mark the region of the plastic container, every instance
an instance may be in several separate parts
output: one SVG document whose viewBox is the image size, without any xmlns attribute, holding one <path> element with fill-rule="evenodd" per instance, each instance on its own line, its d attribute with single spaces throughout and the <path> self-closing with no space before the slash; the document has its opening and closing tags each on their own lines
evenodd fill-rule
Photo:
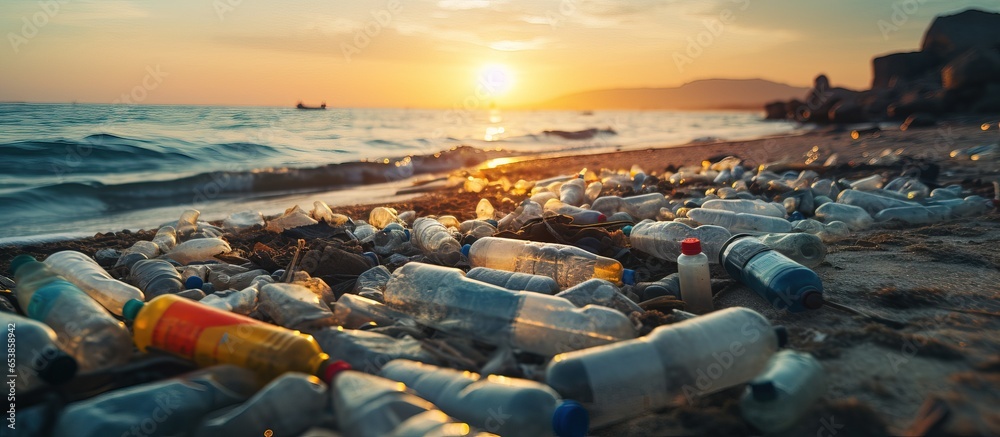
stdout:
<svg viewBox="0 0 1000 437">
<path fill-rule="evenodd" d="M 151 347 L 190 360 L 203 367 L 219 364 L 233 364 L 254 371 L 262 385 L 286 372 L 295 371 L 319 376 L 325 380 L 329 380 L 328 372 L 335 370 L 337 366 L 328 362 L 329 356 L 322 351 L 312 336 L 289 330 L 241 315 L 235 314 L 172 295 L 164 295 L 145 303 L 134 300 L 126 304 L 125 318 L 133 321 L 133 334 L 136 347 L 144 353 Z"/>
<path fill-rule="evenodd" d="M 589 411 L 592 429 L 672 405 L 686 398 L 690 403 L 696 397 L 715 392 L 750 380 L 760 372 L 784 341 L 780 330 L 773 328 L 765 317 L 747 308 L 736 307 L 721 310 L 677 323 L 658 327 L 647 336 L 604 346 L 557 355 L 547 366 L 545 381 L 564 398 L 579 401 Z"/>
<path fill-rule="evenodd" d="M 871 215 L 873 215 L 884 209 L 899 207 L 918 206 L 918 203 L 883 196 L 854 189 L 841 191 L 836 200 L 838 203 L 860 207 Z"/>
<path fill-rule="evenodd" d="M 585 193 L 585 182 L 581 175 L 580 177 L 573 179 L 562 184 L 559 189 L 559 199 L 562 203 L 578 207 L 586 202 Z"/>
<path fill-rule="evenodd" d="M 398 223 L 392 222 L 382 229 L 361 240 L 362 243 L 372 242 L 374 246 L 373 250 L 377 255 L 387 256 L 400 251 L 409 244 L 411 237 L 410 231 L 404 228 Z"/>
<path fill-rule="evenodd" d="M 56 334 L 51 328 L 40 322 L 12 313 L 0 312 L 0 335 L 5 339 L 16 339 L 14 344 L 16 357 L 13 362 L 7 361 L 5 368 L 8 382 L 13 376 L 17 393 L 24 393 L 47 384 L 58 385 L 71 380 L 76 374 L 78 366 L 74 358 L 58 347 Z M 13 373 L 9 370 L 13 365 Z"/>
<path fill-rule="evenodd" d="M 396 210 L 392 208 L 380 207 L 375 207 L 370 213 L 368 223 L 377 228 L 380 229 L 384 228 L 391 223 L 400 223 L 399 219 L 398 219 Z"/>
<path fill-rule="evenodd" d="M 785 349 L 773 356 L 764 372 L 749 382 L 740 403 L 743 417 L 761 431 L 767 434 L 777 433 L 790 428 L 825 392 L 825 378 L 822 365 L 812 355 Z"/>
<path fill-rule="evenodd" d="M 883 184 L 883 179 L 881 175 L 873 175 L 850 183 L 851 189 L 856 190 L 869 191 L 876 190 L 882 188 Z"/>
<path fill-rule="evenodd" d="M 527 199 L 512 212 L 499 221 L 498 225 L 498 229 L 503 230 L 518 230 L 528 222 L 541 217 L 543 212 L 542 206 L 536 202 Z"/>
<path fill-rule="evenodd" d="M 586 410 L 576 401 L 563 401 L 553 389 L 541 383 L 529 380 L 492 375 L 482 378 L 479 374 L 438 367 L 409 360 L 392 360 L 379 371 L 382 377 L 403 383 L 446 413 L 477 428 L 504 436 L 537 436 L 584 437 L 588 430 L 589 418 Z"/>
<path fill-rule="evenodd" d="M 161 295 L 168 294 L 174 294 L 186 289 L 181 280 L 181 275 L 171 263 L 160 259 L 152 259 L 138 262 L 132 267 L 128 278 L 129 282 L 139 287 L 145 293 L 146 299 L 139 299 L 141 300 L 152 299 Z"/>
<path fill-rule="evenodd" d="M 827 248 L 819 236 L 806 233 L 792 233 L 790 234 L 768 234 L 756 236 L 762 243 L 784 255 L 790 259 L 808 268 L 814 268 L 823 262 L 827 253 Z"/>
<path fill-rule="evenodd" d="M 479 281 L 503 287 L 510 290 L 519 291 L 528 291 L 551 295 L 553 295 L 559 292 L 559 287 L 555 280 L 549 277 L 524 273 L 506 271 L 480 267 L 476 267 L 471 269 L 466 273 L 466 277 Z"/>
<path fill-rule="evenodd" d="M 361 224 L 357 224 L 354 229 L 353 234 L 358 240 L 365 240 L 378 231 L 375 227 L 369 224 L 362 222 Z"/>
<path fill-rule="evenodd" d="M 634 218 L 638 220 L 653 219 L 659 214 L 660 208 L 670 206 L 667 200 L 662 194 L 656 193 L 648 194 L 623 198 L 616 196 L 606 196 L 595 199 L 591 205 L 591 209 L 599 211 L 604 214 L 609 216 L 617 212 L 626 212 Z"/>
<path fill-rule="evenodd" d="M 115 279 L 93 259 L 82 253 L 74 251 L 61 251 L 48 256 L 44 262 L 52 270 L 81 289 L 107 309 L 117 315 L 121 315 L 123 306 L 128 300 L 135 299 L 144 300 L 143 292 L 137 288 Z"/>
<path fill-rule="evenodd" d="M 199 238 L 186 241 L 175 246 L 166 256 L 184 265 L 195 262 L 218 261 L 215 257 L 217 255 L 230 252 L 232 250 L 228 243 L 220 238 Z"/>
<path fill-rule="evenodd" d="M 840 191 L 838 186 L 832 179 L 821 179 L 811 184 L 811 188 L 815 196 L 824 196 L 832 199 L 837 197 Z"/>
<path fill-rule="evenodd" d="M 184 211 L 178 220 L 177 225 L 175 228 L 177 235 L 184 236 L 188 236 L 198 230 L 197 220 L 200 215 L 200 211 L 192 209 Z"/>
<path fill-rule="evenodd" d="M 61 348 L 75 359 L 81 371 L 88 371 L 125 363 L 132 355 L 132 343 L 124 323 L 117 320 L 102 306 L 79 288 L 61 277 L 46 265 L 27 255 L 20 255 L 11 260 L 11 269 L 14 273 L 17 286 L 13 292 L 21 307 L 29 318 L 43 322 L 57 334 L 57 341 Z"/>
<path fill-rule="evenodd" d="M 461 244 L 456 240 L 452 236 L 445 226 L 438 221 L 427 217 L 422 217 L 415 220 L 413 226 L 413 231 L 411 235 L 412 244 L 423 252 L 425 255 L 448 265 L 454 265 L 458 263 L 462 260 Z"/>
<path fill-rule="evenodd" d="M 743 234 L 735 236 L 726 243 L 720 256 L 720 262 L 732 278 L 737 280 L 748 286 L 776 308 L 796 312 L 818 309 L 823 305 L 823 289 L 821 280 L 812 270 L 795 262 L 778 252 L 768 247 L 752 236 Z"/>
<path fill-rule="evenodd" d="M 460 233 L 478 238 L 493 236 L 497 231 L 497 221 L 490 219 L 492 220 L 471 220 L 463 221 L 458 228 Z"/>
<path fill-rule="evenodd" d="M 584 194 L 585 194 L 586 202 L 591 203 L 600 196 L 603 189 L 603 185 L 601 181 L 596 181 L 589 184 L 586 188 Z"/>
<path fill-rule="evenodd" d="M 208 295 L 199 301 L 200 304 L 217 308 L 221 310 L 238 314 L 248 315 L 256 309 L 258 300 L 259 291 L 259 287 L 265 283 L 269 278 L 272 283 L 273 281 L 268 275 L 265 279 L 257 279 L 249 286 L 241 290 L 229 290 L 219 291 Z"/>
<path fill-rule="evenodd" d="M 706 314 L 714 310 L 712 289 L 708 258 L 702 251 L 700 241 L 696 238 L 685 238 L 681 243 L 682 254 L 677 258 L 680 290 L 687 310 L 696 314 Z"/>
<path fill-rule="evenodd" d="M 820 238 L 822 242 L 826 243 L 840 240 L 850 236 L 850 228 L 846 223 L 839 221 L 832 221 L 826 224 L 820 222 L 812 219 L 806 219 L 793 222 L 793 231 L 807 233 L 815 235 Z"/>
<path fill-rule="evenodd" d="M 550 199 L 545 203 L 544 208 L 546 212 L 569 216 L 573 218 L 573 224 L 593 224 L 607 221 L 606 215 L 600 212 L 594 210 L 586 209 L 571 205 L 563 202 L 558 199 Z"/>
<path fill-rule="evenodd" d="M 216 410 L 243 402 L 259 387 L 255 382 L 251 372 L 232 366 L 217 366 L 173 378 L 111 391 L 86 400 L 70 404 L 59 414 L 52 437 L 98 437 L 143 435 L 172 436 L 189 435 L 204 416 Z"/>
<path fill-rule="evenodd" d="M 388 326 L 394 324 L 397 320 L 408 318 L 405 314 L 393 310 L 381 303 L 367 298 L 352 294 L 343 294 L 336 302 L 333 309 L 334 318 L 337 325 L 350 329 L 357 329 L 373 323 L 379 326 Z"/>
<path fill-rule="evenodd" d="M 930 224 L 940 222 L 949 219 L 951 215 L 951 207 L 940 206 L 921 206 L 901 207 L 887 208 L 875 214 L 873 219 L 877 222 L 885 222 L 893 220 L 900 221 L 909 224 Z"/>
<path fill-rule="evenodd" d="M 726 211 L 701 208 L 697 208 L 687 211 L 687 217 L 700 223 L 705 224 L 720 226 L 732 232 L 748 231 L 755 232 L 777 232 L 779 233 L 791 231 L 792 224 L 786 220 L 780 218 L 749 214 L 742 214 Z"/>
<path fill-rule="evenodd" d="M 701 205 L 702 208 L 729 211 L 735 213 L 741 213 L 781 218 L 785 217 L 786 211 L 778 207 L 774 204 L 758 200 L 733 200 L 715 199 L 707 201 Z"/>
<path fill-rule="evenodd" d="M 266 228 L 270 232 L 280 233 L 288 229 L 305 226 L 314 225 L 319 223 L 297 205 L 289 208 L 280 216 L 274 219 L 267 221 Z"/>
<path fill-rule="evenodd" d="M 477 220 L 493 220 L 495 217 L 495 209 L 489 200 L 485 198 L 482 198 L 477 205 L 476 210 Z"/>
<path fill-rule="evenodd" d="M 259 391 L 250 399 L 235 408 L 202 420 L 191 436 L 198 437 L 237 436 L 263 436 L 269 430 L 273 436 L 296 436 L 322 421 L 327 408 L 328 400 L 327 385 L 314 376 L 296 372 L 289 372 L 276 379 Z"/>
<path fill-rule="evenodd" d="M 391 272 L 384 266 L 379 265 L 368 270 L 359 275 L 355 282 L 355 286 L 353 290 L 356 294 L 361 294 L 367 292 L 376 292 L 380 295 L 384 290 L 386 284 L 391 277 Z"/>
<path fill-rule="evenodd" d="M 174 227 L 170 226 L 164 226 L 159 229 L 152 240 L 153 243 L 157 245 L 161 253 L 165 253 L 172 249 L 177 244 L 176 231 Z"/>
<path fill-rule="evenodd" d="M 679 281 L 679 275 L 674 273 L 652 282 L 638 283 L 632 290 L 639 296 L 640 302 L 663 296 L 672 296 L 678 299 L 682 299 Z"/>
<path fill-rule="evenodd" d="M 150 241 L 139 240 L 130 247 L 123 251 L 116 262 L 115 267 L 125 266 L 131 268 L 132 265 L 141 260 L 156 258 L 161 253 L 158 245 Z"/>
<path fill-rule="evenodd" d="M 602 279 L 615 283 L 634 284 L 634 271 L 625 268 L 616 260 L 599 256 L 576 247 L 566 245 L 487 237 L 478 240 L 463 250 L 469 258 L 470 265 L 474 267 L 485 267 L 500 270 L 541 275 L 555 279 L 561 288 L 567 288 L 593 278 Z"/>
<path fill-rule="evenodd" d="M 597 305 L 614 309 L 626 315 L 630 315 L 634 312 L 643 313 L 644 310 L 623 294 L 617 286 L 607 281 L 600 279 L 591 279 L 566 289 L 554 296 L 568 300 L 578 307 L 584 307 L 588 305 Z"/>
<path fill-rule="evenodd" d="M 815 214 L 818 219 L 827 223 L 838 221 L 846 223 L 851 230 L 863 230 L 869 228 L 874 224 L 874 220 L 868 212 L 861 208 L 856 206 L 833 202 L 821 204 L 815 211 Z"/>
<path fill-rule="evenodd" d="M 238 232 L 257 226 L 263 227 L 265 223 L 264 219 L 260 211 L 250 210 L 232 213 L 223 220 L 223 228 L 229 231 Z"/>
<path fill-rule="evenodd" d="M 545 356 L 551 356 L 561 352 L 596 346 L 632 338 L 635 334 L 630 321 L 621 313 L 604 307 L 590 306 L 578 308 L 566 299 L 529 292 L 518 292 L 466 278 L 461 270 L 419 263 L 408 263 L 395 271 L 385 291 L 385 302 L 391 308 L 409 315 L 419 322 L 456 335 L 467 336 L 491 344 L 508 346 Z"/>
<path fill-rule="evenodd" d="M 274 283 L 261 285 L 258 295 L 258 306 L 257 311 L 267 316 L 278 325 L 293 330 L 311 330 L 335 325 L 333 312 L 327 304 L 321 298 L 326 294 L 329 300 L 333 299 L 329 292 L 324 294 L 321 287 L 318 293 L 314 287 L 306 287 L 307 283 Z M 316 286 L 329 288 L 322 280 L 316 279 Z"/>
<path fill-rule="evenodd" d="M 704 225 L 694 228 L 680 222 L 658 222 L 650 220 L 645 220 L 631 227 L 627 226 L 621 230 L 629 237 L 630 244 L 633 248 L 658 258 L 675 262 L 681 253 L 681 241 L 687 238 L 697 238 L 701 243 L 702 248 L 708 257 L 710 263 L 716 263 L 723 244 L 731 237 L 731 233 L 723 227 L 711 225 Z"/>
</svg>

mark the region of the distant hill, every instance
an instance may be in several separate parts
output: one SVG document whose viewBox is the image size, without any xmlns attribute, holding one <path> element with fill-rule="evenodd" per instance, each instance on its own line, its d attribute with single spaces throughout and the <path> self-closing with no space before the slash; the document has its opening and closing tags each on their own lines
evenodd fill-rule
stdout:
<svg viewBox="0 0 1000 437">
<path fill-rule="evenodd" d="M 529 107 L 537 109 L 573 109 L 577 110 L 600 109 L 679 109 L 683 110 L 702 109 L 759 109 L 767 102 L 797 98 L 802 99 L 811 89 L 804 87 L 796 87 L 760 79 L 708 79 L 690 82 L 676 88 L 641 88 L 593 90 L 566 95 Z"/>
</svg>

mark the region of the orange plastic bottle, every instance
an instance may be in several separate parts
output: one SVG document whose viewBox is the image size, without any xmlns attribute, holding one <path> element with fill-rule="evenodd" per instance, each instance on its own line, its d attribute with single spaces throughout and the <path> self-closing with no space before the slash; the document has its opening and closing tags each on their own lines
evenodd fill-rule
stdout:
<svg viewBox="0 0 1000 437">
<path fill-rule="evenodd" d="M 161 350 L 190 360 L 203 367 L 219 364 L 233 364 L 255 372 L 263 385 L 286 372 L 293 371 L 316 375 L 327 380 L 345 364 L 341 362 L 331 363 L 328 355 L 322 351 L 312 336 L 211 307 L 174 295 L 162 295 L 146 303 L 136 300 L 127 301 L 123 312 L 126 319 L 133 320 L 133 333 L 134 341 L 139 350 L 145 352 L 151 348 Z"/>
</svg>

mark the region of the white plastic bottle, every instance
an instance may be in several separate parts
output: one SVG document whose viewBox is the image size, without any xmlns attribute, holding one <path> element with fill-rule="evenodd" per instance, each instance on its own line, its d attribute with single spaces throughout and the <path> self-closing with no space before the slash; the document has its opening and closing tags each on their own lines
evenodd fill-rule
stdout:
<svg viewBox="0 0 1000 437">
<path fill-rule="evenodd" d="M 427 264 L 411 262 L 397 269 L 387 285 L 384 295 L 386 306 L 406 314 L 424 324 L 457 335 L 468 336 L 487 343 L 507 346 L 545 356 L 552 356 L 562 352 L 597 346 L 633 338 L 635 334 L 629 319 L 621 313 L 609 308 L 590 305 L 580 309 L 566 299 L 530 292 L 519 292 L 465 278 L 461 270 Z"/>
<path fill-rule="evenodd" d="M 685 304 L 688 311 L 697 314 L 706 314 L 714 310 L 708 259 L 702 251 L 700 241 L 696 238 L 686 238 L 681 243 L 681 254 L 677 259 L 681 297 Z"/>
<path fill-rule="evenodd" d="M 419 217 L 414 222 L 411 237 L 412 244 L 419 249 L 426 255 L 449 265 L 454 265 L 461 261 L 462 256 L 461 249 L 461 244 L 454 238 L 444 225 L 437 220 L 425 217 Z"/>
<path fill-rule="evenodd" d="M 381 376 L 405 384 L 419 395 L 433 403 L 447 414 L 478 428 L 504 436 L 532 436 L 585 437 L 588 428 L 589 420 L 586 410 L 576 401 L 563 401 L 555 391 L 544 384 L 529 380 L 493 375 L 482 377 L 478 374 L 434 366 L 404 359 L 397 359 L 386 364 L 380 371 Z M 499 420 L 497 414 L 503 415 Z"/>
<path fill-rule="evenodd" d="M 52 270 L 78 287 L 110 311 L 120 316 L 125 303 L 132 299 L 145 300 L 143 292 L 137 288 L 111 277 L 106 270 L 90 257 L 82 253 L 74 251 L 61 251 L 51 255 L 44 261 Z"/>
<path fill-rule="evenodd" d="M 661 222 L 650 220 L 645 220 L 633 226 L 627 226 L 621 230 L 629 237 L 630 246 L 638 250 L 663 260 L 676 261 L 681 252 L 681 241 L 687 238 L 698 238 L 704 251 L 708 257 L 710 263 L 718 263 L 718 255 L 723 245 L 732 235 L 728 230 L 720 226 L 704 225 L 694 228 L 680 222 Z"/>
<path fill-rule="evenodd" d="M 749 381 L 760 372 L 784 341 L 783 331 L 773 328 L 765 317 L 748 308 L 733 307 L 655 329 L 649 335 L 636 339 L 558 355 L 552 359 L 546 370 L 546 382 L 564 398 L 578 401 L 589 411 L 592 429 L 671 405 Z M 625 364 L 629 370 L 622 371 Z"/>
<path fill-rule="evenodd" d="M 740 403 L 743 417 L 761 431 L 767 434 L 773 434 L 790 428 L 802 415 L 825 391 L 825 379 L 823 367 L 812 355 L 785 349 L 772 357 L 766 369 L 758 376 L 749 382 Z"/>
<path fill-rule="evenodd" d="M 501 270 L 547 276 L 556 280 L 561 288 L 567 288 L 593 278 L 602 279 L 618 284 L 623 282 L 627 284 L 634 283 L 634 271 L 625 268 L 616 260 L 600 256 L 574 246 L 490 237 L 477 240 L 474 244 L 462 248 L 469 258 L 470 265 L 474 267 L 484 267 Z"/>
<path fill-rule="evenodd" d="M 195 262 L 208 261 L 219 261 L 214 257 L 217 255 L 230 252 L 232 250 L 227 241 L 220 238 L 199 238 L 186 241 L 174 247 L 166 256 L 184 265 Z"/>
</svg>

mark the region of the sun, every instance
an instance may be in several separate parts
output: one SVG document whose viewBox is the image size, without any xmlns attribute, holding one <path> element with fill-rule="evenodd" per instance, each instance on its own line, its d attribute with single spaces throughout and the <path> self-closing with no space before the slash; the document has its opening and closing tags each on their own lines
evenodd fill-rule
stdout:
<svg viewBox="0 0 1000 437">
<path fill-rule="evenodd" d="M 496 96 L 505 94 L 512 89 L 514 82 L 514 78 L 511 70 L 508 66 L 501 64 L 487 64 L 481 68 L 479 72 L 478 83 L 490 94 Z"/>
</svg>

